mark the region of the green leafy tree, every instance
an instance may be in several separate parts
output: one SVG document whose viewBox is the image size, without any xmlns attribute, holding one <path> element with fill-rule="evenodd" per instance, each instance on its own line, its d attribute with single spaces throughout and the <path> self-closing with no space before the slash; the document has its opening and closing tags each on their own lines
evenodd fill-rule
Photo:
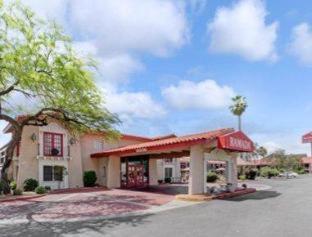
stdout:
<svg viewBox="0 0 312 237">
<path fill-rule="evenodd" d="M 256 153 L 262 157 L 263 159 L 266 155 L 267 157 L 268 152 L 266 148 L 262 146 L 258 147 L 257 146 Z"/>
<path fill-rule="evenodd" d="M 241 130 L 241 117 L 242 115 L 245 111 L 248 105 L 247 106 L 246 98 L 239 95 L 236 96 L 232 98 L 233 103 L 229 108 L 234 115 L 238 117 L 238 128 L 240 132 Z"/>
<path fill-rule="evenodd" d="M 0 0 L 0 120 L 9 122 L 13 136 L 6 147 L 5 162 L 2 169 L 1 176 L 5 192 L 9 191 L 9 182 L 7 176 L 7 170 L 11 162 L 15 148 L 21 139 L 23 128 L 28 125 L 41 126 L 47 125 L 48 119 L 55 119 L 62 123 L 75 134 L 92 130 L 104 132 L 107 138 L 118 136 L 113 125 L 119 122 L 118 118 L 105 109 L 101 94 L 95 85 L 93 71 L 91 67 L 95 66 L 94 61 L 80 58 L 73 49 L 71 40 L 54 22 L 47 22 L 37 18 L 32 11 L 16 1 L 5 4 Z M 22 107 L 14 105 L 16 94 L 32 100 L 32 105 Z M 28 113 L 21 120 L 15 115 Z"/>
</svg>

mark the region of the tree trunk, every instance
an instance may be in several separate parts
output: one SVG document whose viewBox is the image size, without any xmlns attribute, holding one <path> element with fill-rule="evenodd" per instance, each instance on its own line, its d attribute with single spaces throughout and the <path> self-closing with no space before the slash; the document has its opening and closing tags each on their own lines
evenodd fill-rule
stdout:
<svg viewBox="0 0 312 237">
<path fill-rule="evenodd" d="M 3 185 L 3 190 L 4 194 L 6 194 L 10 193 L 10 181 L 7 173 L 10 166 L 12 162 L 14 154 L 14 150 L 17 146 L 21 139 L 21 131 L 15 131 L 10 142 L 8 144 L 5 151 L 5 161 L 2 168 L 1 173 L 1 177 L 0 181 Z"/>
<path fill-rule="evenodd" d="M 238 116 L 238 130 L 241 131 L 241 116 Z"/>
</svg>

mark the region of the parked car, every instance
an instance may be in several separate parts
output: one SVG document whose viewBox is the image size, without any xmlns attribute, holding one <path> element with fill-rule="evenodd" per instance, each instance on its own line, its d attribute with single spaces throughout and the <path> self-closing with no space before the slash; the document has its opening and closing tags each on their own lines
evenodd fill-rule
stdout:
<svg viewBox="0 0 312 237">
<path fill-rule="evenodd" d="M 280 172 L 279 177 L 292 178 L 297 178 L 298 177 L 298 173 L 294 172 L 283 172 L 285 173 L 281 173 Z"/>
</svg>

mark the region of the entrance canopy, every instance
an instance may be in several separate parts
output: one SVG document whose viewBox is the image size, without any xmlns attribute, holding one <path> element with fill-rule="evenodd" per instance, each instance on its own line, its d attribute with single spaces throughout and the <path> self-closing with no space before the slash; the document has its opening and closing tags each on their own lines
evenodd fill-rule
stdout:
<svg viewBox="0 0 312 237">
<path fill-rule="evenodd" d="M 172 137 L 145 142 L 141 143 L 108 150 L 92 154 L 91 153 L 91 158 L 98 158 L 107 157 L 112 155 L 123 156 L 127 156 L 145 154 L 159 154 L 164 152 L 172 151 L 170 152 L 179 151 L 184 157 L 189 150 L 191 146 L 202 144 L 205 145 L 211 145 L 215 144 L 215 148 L 226 150 L 233 152 L 254 152 L 254 147 L 253 143 L 242 131 L 234 131 L 234 129 L 229 128 L 225 129 L 221 129 L 202 133 L 176 137 Z M 162 158 L 160 157 L 154 157 L 157 158 Z"/>
</svg>

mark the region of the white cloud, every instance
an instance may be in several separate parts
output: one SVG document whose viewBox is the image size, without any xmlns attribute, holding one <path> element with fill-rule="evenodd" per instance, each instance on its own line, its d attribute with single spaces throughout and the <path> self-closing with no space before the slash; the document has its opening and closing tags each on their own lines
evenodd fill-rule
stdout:
<svg viewBox="0 0 312 237">
<path fill-rule="evenodd" d="M 265 19 L 268 13 L 262 0 L 241 0 L 230 7 L 222 7 L 218 9 L 212 22 L 208 24 L 208 31 L 211 35 L 210 50 L 219 53 L 228 53 L 237 54 L 248 60 L 255 61 L 267 59 L 274 62 L 277 58 L 275 47 L 275 43 L 277 36 L 278 22 L 274 22 L 270 24 L 266 24 Z"/>
<path fill-rule="evenodd" d="M 231 99 L 235 94 L 233 89 L 231 87 L 218 85 L 214 80 L 207 80 L 201 81 L 197 83 L 191 81 L 183 80 L 177 85 L 172 85 L 162 90 L 162 94 L 169 103 L 174 107 L 181 109 L 190 109 L 195 108 L 199 109 L 222 108 L 228 105 Z"/>
<path fill-rule="evenodd" d="M 110 91 L 106 96 L 106 105 L 109 110 L 120 115 L 125 118 L 125 117 L 140 118 L 158 118 L 164 116 L 166 112 L 165 111 L 162 106 L 155 102 L 147 92 L 133 92 L 135 93 L 127 92 L 116 93 Z"/>
<path fill-rule="evenodd" d="M 300 132 L 294 132 L 290 135 L 289 132 L 267 132 L 265 133 L 256 133 L 252 134 L 252 132 L 250 135 L 253 141 L 257 142 L 260 146 L 263 146 L 268 149 L 269 153 L 271 153 L 279 149 L 283 149 L 288 153 L 309 154 L 310 154 L 310 146 L 307 145 L 309 144 L 302 144 L 301 141 L 301 136 Z"/>
<path fill-rule="evenodd" d="M 312 31 L 310 25 L 306 23 L 301 23 L 293 28 L 292 33 L 292 40 L 290 46 L 290 53 L 294 55 L 296 57 L 303 63 L 308 65 L 312 65 Z"/>
<path fill-rule="evenodd" d="M 65 25 L 67 30 L 74 35 L 74 46 L 77 51 L 82 57 L 91 56 L 97 60 L 99 72 L 97 79 L 99 86 L 106 91 L 105 100 L 109 109 L 113 112 L 117 113 L 123 118 L 157 118 L 164 115 L 166 112 L 162 106 L 152 98 L 152 96 L 146 91 L 133 92 L 128 92 L 123 89 L 122 85 L 127 82 L 130 76 L 134 73 L 144 70 L 144 66 L 141 62 L 139 57 L 143 53 L 158 56 L 167 56 L 176 49 L 180 48 L 188 42 L 190 37 L 189 27 L 185 11 L 187 5 L 183 2 L 172 0 L 127 0 L 123 1 L 111 0 L 93 0 L 92 2 L 85 0 L 44 1 L 38 0 L 23 0 L 23 2 L 31 6 L 40 16 L 52 18 Z M 193 7 L 199 9 L 203 4 L 193 2 Z"/>
<path fill-rule="evenodd" d="M 185 44 L 189 38 L 189 29 L 184 10 L 181 4 L 168 0 L 147 0 L 143 1 L 139 0 L 124 1 L 108 0 L 93 0 L 91 5 L 89 0 L 71 0 L 69 7 L 69 19 L 75 30 L 79 33 L 81 38 L 94 39 L 98 48 L 105 53 L 118 53 L 128 51 L 135 51 L 146 52 L 161 56 L 166 55 L 173 49 L 178 48 Z"/>
</svg>

